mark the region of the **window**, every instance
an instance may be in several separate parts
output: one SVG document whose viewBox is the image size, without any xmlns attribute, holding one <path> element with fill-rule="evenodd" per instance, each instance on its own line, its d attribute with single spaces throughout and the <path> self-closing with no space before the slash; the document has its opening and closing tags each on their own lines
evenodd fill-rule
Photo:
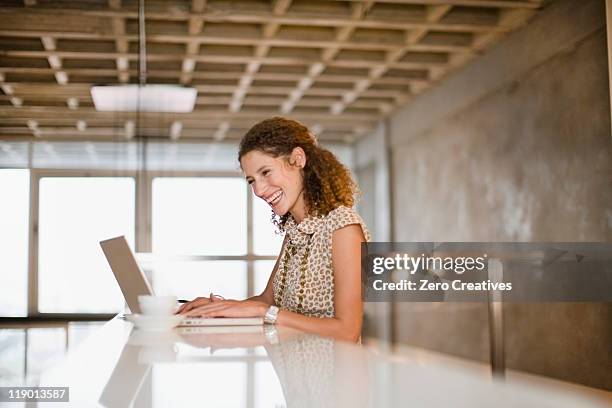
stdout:
<svg viewBox="0 0 612 408">
<path fill-rule="evenodd" d="M 180 298 L 191 299 L 198 296 L 206 296 L 211 292 L 222 295 L 227 298 L 242 299 L 248 296 L 247 289 L 248 278 L 245 257 L 247 250 L 247 191 L 245 181 L 238 177 L 155 177 L 152 182 L 152 251 L 155 256 L 159 256 L 150 269 L 150 274 L 155 292 L 159 294 L 173 294 Z M 234 257 L 227 260 L 210 260 L 217 257 Z M 192 256 L 187 260 L 180 258 Z"/>
<path fill-rule="evenodd" d="M 152 268 L 152 285 L 156 294 L 163 295 L 174 295 L 182 299 L 192 299 L 199 296 L 208 296 L 211 292 L 222 295 L 226 298 L 240 300 L 247 297 L 247 266 L 245 261 L 171 261 L 157 261 Z"/>
<path fill-rule="evenodd" d="M 158 177 L 153 179 L 152 190 L 152 244 L 154 254 L 207 255 L 244 255 L 247 251 L 246 218 L 247 214 L 246 207 L 247 200 L 245 182 L 239 177 L 203 177 L 181 178 Z"/>
<path fill-rule="evenodd" d="M 124 234 L 133 248 L 135 227 L 135 179 L 128 177 L 42 177 L 39 184 L 38 270 L 39 288 L 39 311 L 43 313 L 115 313 L 122 310 L 124 303 L 123 297 L 99 245 L 99 241 Z"/>
<path fill-rule="evenodd" d="M 189 299 L 214 292 L 228 298 L 241 299 L 260 293 L 264 290 L 282 243 L 283 236 L 275 233 L 276 227 L 270 222 L 271 212 L 269 206 L 252 194 L 244 179 L 236 174 L 181 173 L 178 177 L 152 173 L 145 178 L 136 178 L 133 173 L 114 174 L 103 170 L 0 170 L 0 182 L 5 199 L 0 217 L 0 245 L 9 249 L 0 261 L 0 316 L 28 316 L 28 258 L 32 258 L 32 292 L 38 295 L 30 300 L 32 314 L 113 314 L 123 310 L 125 302 L 108 263 L 99 245 L 100 240 L 122 235 L 126 237 L 157 294 L 170 294 Z M 136 223 L 141 221 L 143 233 L 136 242 Z M 136 191 L 144 192 L 143 200 L 136 202 Z M 29 254 L 28 234 L 32 234 L 32 254 Z M 139 182 L 148 183 L 141 189 L 136 189 Z"/>
<path fill-rule="evenodd" d="M 0 256 L 0 316 L 11 316 L 15 317 L 26 316 L 27 310 L 28 246 L 29 208 L 30 170 L 14 169 L 1 169 L 0 174 L 0 189 L 1 193 L 0 208 L 0 245 L 2 256 Z"/>
<path fill-rule="evenodd" d="M 254 290 L 255 294 L 260 294 L 265 288 L 267 284 L 275 264 L 275 260 L 263 260 L 254 262 Z"/>
</svg>

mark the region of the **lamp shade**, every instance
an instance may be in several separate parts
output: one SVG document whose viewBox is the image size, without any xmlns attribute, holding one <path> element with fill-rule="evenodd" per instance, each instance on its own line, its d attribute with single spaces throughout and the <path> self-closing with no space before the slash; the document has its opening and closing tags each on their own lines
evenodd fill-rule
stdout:
<svg viewBox="0 0 612 408">
<path fill-rule="evenodd" d="M 150 112 L 187 113 L 193 111 L 195 105 L 197 94 L 197 90 L 192 87 L 186 87 L 174 85 L 162 85 L 149 84 L 140 86 L 138 85 L 123 85 L 93 86 L 91 89 L 91 95 L 97 111 Z"/>
</svg>

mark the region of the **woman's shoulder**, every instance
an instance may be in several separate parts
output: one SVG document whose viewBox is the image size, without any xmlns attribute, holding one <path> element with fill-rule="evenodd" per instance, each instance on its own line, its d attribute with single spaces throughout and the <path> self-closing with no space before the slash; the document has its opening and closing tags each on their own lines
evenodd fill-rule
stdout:
<svg viewBox="0 0 612 408">
<path fill-rule="evenodd" d="M 341 205 L 333 209 L 327 214 L 326 219 L 333 220 L 341 219 L 343 218 L 356 216 L 359 217 L 359 216 L 355 210 L 351 208 L 344 205 Z"/>
<path fill-rule="evenodd" d="M 348 225 L 357 224 L 361 226 L 366 240 L 370 239 L 368 230 L 363 220 L 359 214 L 353 209 L 349 207 L 342 205 L 330 211 L 325 218 L 326 223 L 329 229 L 333 231 L 337 229 L 342 228 Z"/>
</svg>

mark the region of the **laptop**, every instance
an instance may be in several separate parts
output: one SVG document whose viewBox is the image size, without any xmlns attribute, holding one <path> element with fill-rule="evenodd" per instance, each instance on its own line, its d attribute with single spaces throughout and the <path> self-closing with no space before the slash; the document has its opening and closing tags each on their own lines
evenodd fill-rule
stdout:
<svg viewBox="0 0 612 408">
<path fill-rule="evenodd" d="M 121 236 L 99 242 L 110 266 L 121 289 L 125 299 L 131 312 L 137 314 L 141 313 L 138 301 L 138 296 L 143 295 L 154 295 L 154 292 L 146 277 L 138 265 L 133 253 L 128 244 L 124 236 Z M 263 325 L 263 318 L 227 318 L 223 317 L 211 318 L 200 318 L 186 317 L 179 326 L 236 326 Z"/>
</svg>

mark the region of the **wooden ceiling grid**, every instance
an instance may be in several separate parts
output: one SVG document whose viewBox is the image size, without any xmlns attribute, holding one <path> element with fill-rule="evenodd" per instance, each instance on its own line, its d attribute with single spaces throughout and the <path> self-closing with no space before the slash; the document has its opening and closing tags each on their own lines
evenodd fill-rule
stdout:
<svg viewBox="0 0 612 408">
<path fill-rule="evenodd" d="M 145 136 L 195 141 L 236 140 L 254 123 L 268 116 L 285 115 L 302 121 L 314 130 L 322 141 L 351 142 L 367 133 L 380 119 L 386 117 L 529 19 L 542 7 L 542 0 L 386 0 L 382 1 L 292 0 L 186 0 L 146 1 L 147 83 L 191 85 L 199 90 L 195 110 L 190 114 L 141 113 L 141 133 Z M 90 94 L 91 85 L 138 83 L 138 0 L 111 0 L 7 0 L 0 3 L 0 140 L 114 140 L 134 137 L 134 114 L 95 111 Z"/>
</svg>

